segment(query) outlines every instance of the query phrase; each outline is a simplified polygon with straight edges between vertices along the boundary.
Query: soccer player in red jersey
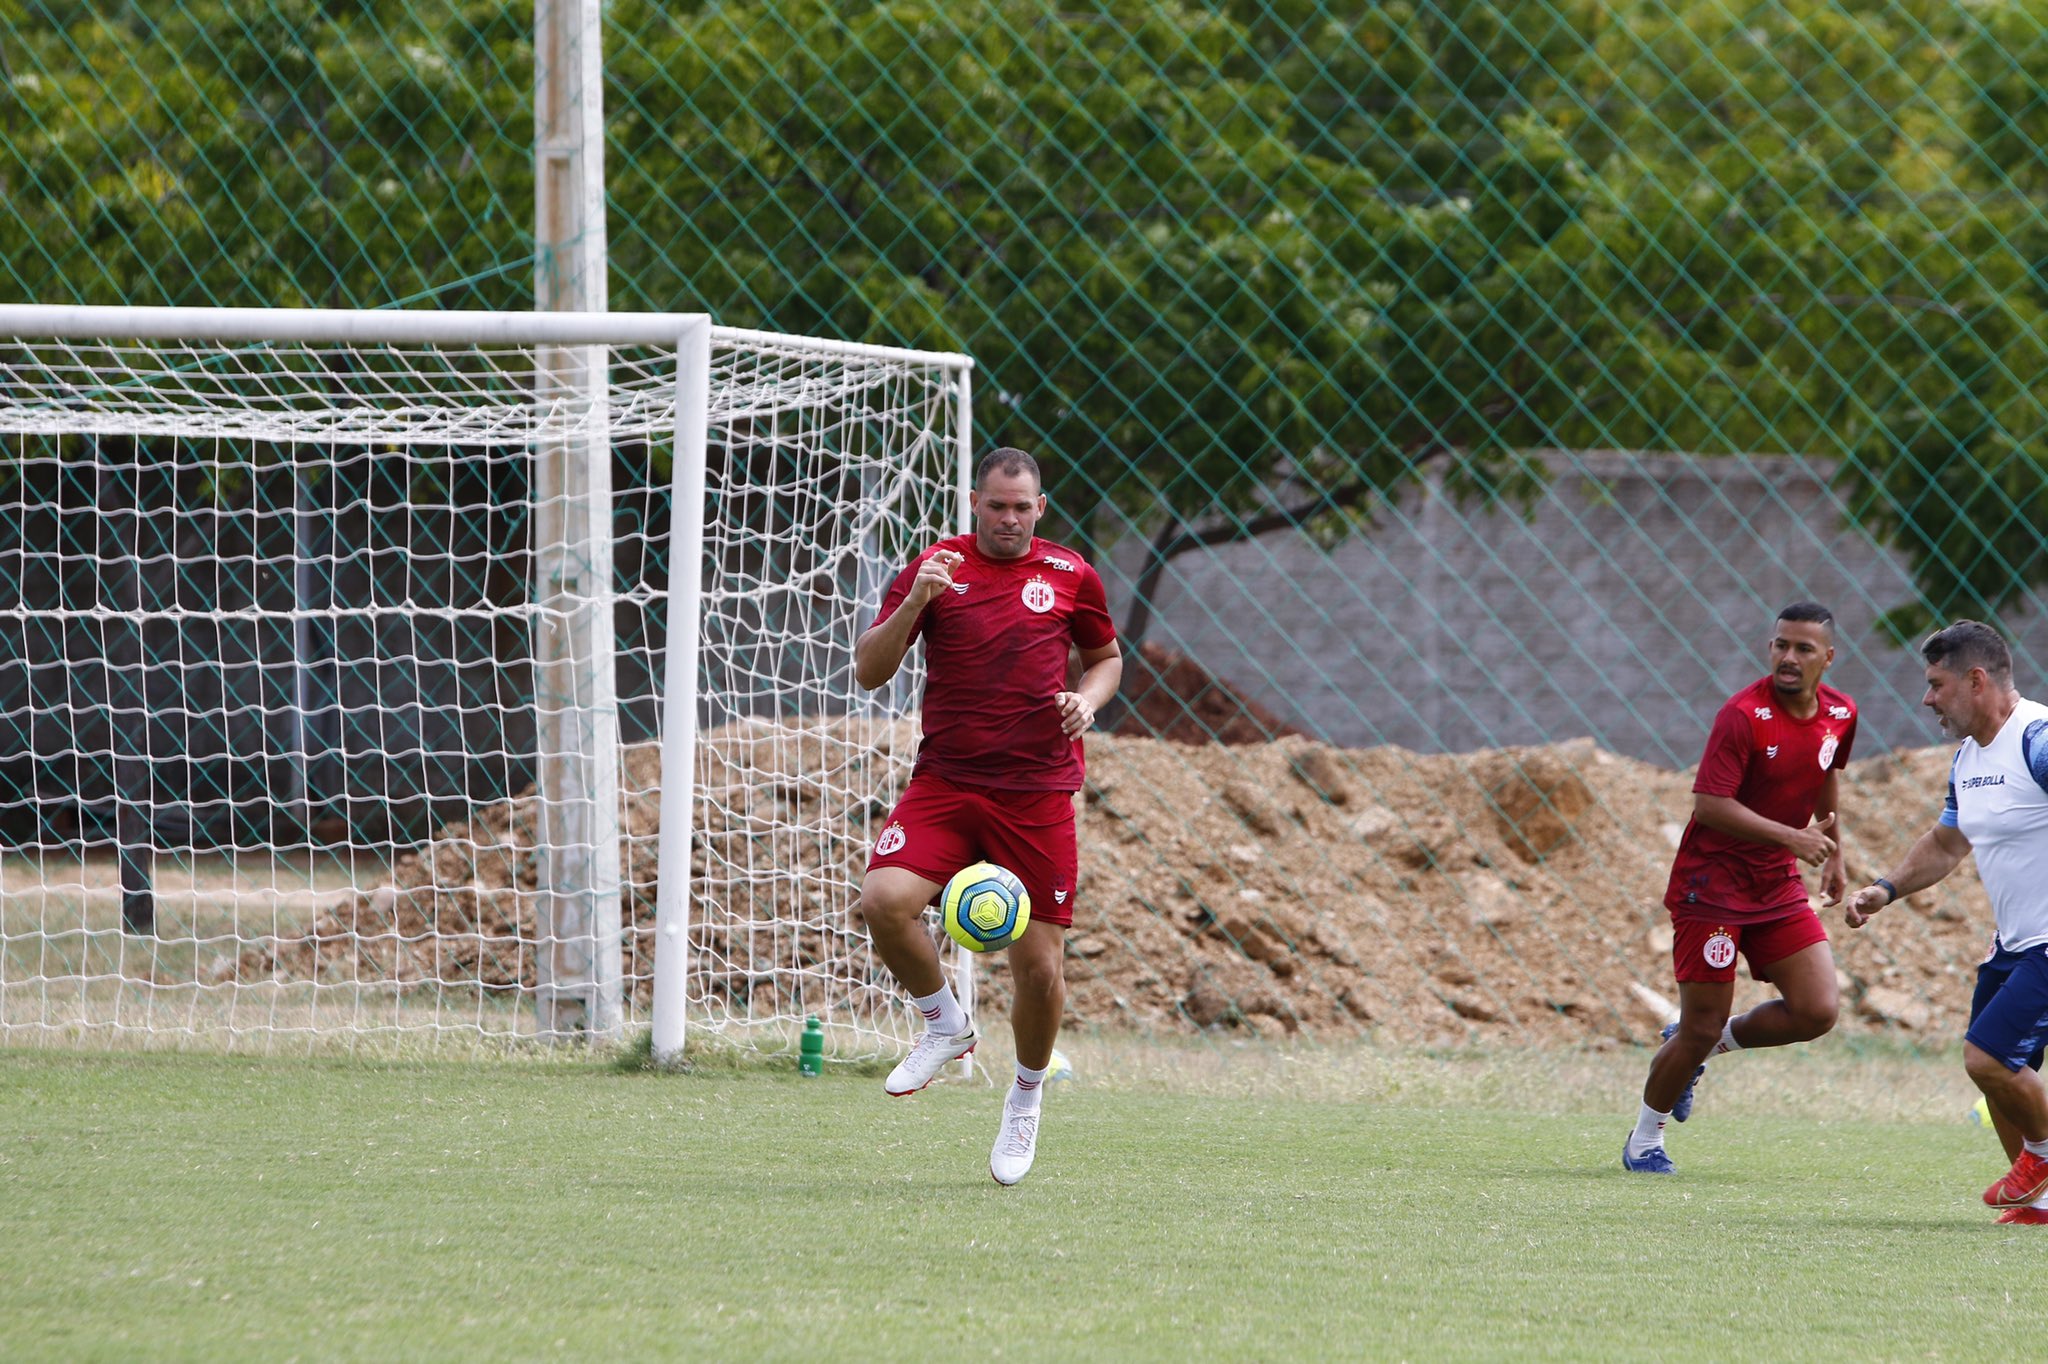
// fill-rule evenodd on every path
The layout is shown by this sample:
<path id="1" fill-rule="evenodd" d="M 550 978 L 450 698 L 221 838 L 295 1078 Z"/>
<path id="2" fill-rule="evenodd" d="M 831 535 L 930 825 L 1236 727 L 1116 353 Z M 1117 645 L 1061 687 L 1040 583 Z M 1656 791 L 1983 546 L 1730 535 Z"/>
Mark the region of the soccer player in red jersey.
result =
<path id="1" fill-rule="evenodd" d="M 1675 858 L 1664 902 L 1672 917 L 1680 1015 L 1652 1062 L 1636 1126 L 1624 1147 L 1623 1164 L 1630 1172 L 1675 1173 L 1664 1147 L 1665 1123 L 1690 1117 L 1694 1088 L 1710 1056 L 1733 1050 L 1786 1045 L 1819 1037 L 1834 1027 L 1839 1003 L 1835 967 L 1825 930 L 1810 905 L 1799 863 L 1818 866 L 1828 904 L 1840 903 L 1847 885 L 1836 822 L 1838 774 L 1848 762 L 1856 731 L 1856 707 L 1850 697 L 1820 682 L 1834 657 L 1832 612 L 1815 602 L 1798 602 L 1779 612 L 1768 648 L 1772 673 L 1732 696 L 1716 716 L 1693 787 L 1694 809 Z M 1752 978 L 1770 983 L 1781 995 L 1731 1019 L 1737 952 L 1746 957 Z"/>
<path id="2" fill-rule="evenodd" d="M 1034 1160 L 1042 1090 L 1064 1006 L 1064 933 L 1073 920 L 1078 864 L 1073 796 L 1084 783 L 1083 735 L 1121 682 L 1121 654 L 1100 578 L 1077 552 L 1033 536 L 1046 505 L 1036 461 L 1025 451 L 1003 447 L 982 459 L 970 497 L 974 531 L 936 544 L 902 571 L 889 589 L 876 622 L 855 644 L 855 680 L 871 691 L 894 678 L 914 641 L 924 640 L 927 666 L 921 744 L 910 783 L 875 842 L 862 890 L 861 908 L 877 952 L 923 1013 L 927 1027 L 884 1084 L 890 1095 L 913 1094 L 977 1044 L 980 1035 L 948 985 L 921 915 L 956 870 L 982 859 L 1017 874 L 1030 897 L 1031 922 L 1010 953 L 1016 1069 L 991 1159 L 991 1174 L 1006 1186 L 1023 1178 Z M 1080 677 L 1068 690 L 1070 648 L 1079 650 Z"/>

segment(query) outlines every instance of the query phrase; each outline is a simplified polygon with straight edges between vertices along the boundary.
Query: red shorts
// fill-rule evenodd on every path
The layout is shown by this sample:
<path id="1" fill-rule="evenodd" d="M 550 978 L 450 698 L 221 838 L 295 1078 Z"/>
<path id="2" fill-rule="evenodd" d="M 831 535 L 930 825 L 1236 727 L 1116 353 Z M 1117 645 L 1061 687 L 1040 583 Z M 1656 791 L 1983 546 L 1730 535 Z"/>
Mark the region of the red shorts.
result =
<path id="1" fill-rule="evenodd" d="M 1758 922 L 1726 924 L 1707 918 L 1673 918 L 1674 936 L 1673 955 L 1676 979 L 1680 982 L 1732 982 L 1735 978 L 1735 961 L 1738 950 L 1747 961 L 1752 979 L 1762 980 L 1761 970 L 1817 943 L 1829 941 L 1819 917 L 1809 908 L 1801 908 L 1778 918 Z"/>
<path id="2" fill-rule="evenodd" d="M 1006 868 L 1017 876 L 1030 896 L 1031 918 L 1062 926 L 1072 925 L 1078 866 L 1076 823 L 1072 793 L 1057 791 L 1017 791 L 968 786 L 930 775 L 915 775 L 877 838 L 867 867 L 900 867 L 943 886 L 962 867 L 984 859 Z"/>

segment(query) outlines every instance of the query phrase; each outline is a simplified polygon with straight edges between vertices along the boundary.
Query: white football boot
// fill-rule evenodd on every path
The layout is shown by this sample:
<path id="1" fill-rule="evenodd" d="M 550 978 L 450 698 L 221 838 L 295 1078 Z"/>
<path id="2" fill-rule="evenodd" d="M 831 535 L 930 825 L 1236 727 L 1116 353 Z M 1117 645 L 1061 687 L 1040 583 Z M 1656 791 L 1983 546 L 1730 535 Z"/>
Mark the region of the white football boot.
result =
<path id="1" fill-rule="evenodd" d="M 1005 1099 L 1001 1125 L 991 1154 L 990 1171 L 997 1183 L 1007 1186 L 1016 1184 L 1030 1171 L 1035 1157 L 1035 1148 L 1042 1108 L 1018 1108 Z"/>
<path id="2" fill-rule="evenodd" d="M 889 1095 L 899 1097 L 915 1093 L 928 1085 L 948 1063 L 973 1052 L 978 1044 L 978 1032 L 971 1022 L 962 1032 L 949 1036 L 928 1029 L 919 1036 L 908 1055 L 893 1069 L 885 1082 L 885 1090 Z"/>

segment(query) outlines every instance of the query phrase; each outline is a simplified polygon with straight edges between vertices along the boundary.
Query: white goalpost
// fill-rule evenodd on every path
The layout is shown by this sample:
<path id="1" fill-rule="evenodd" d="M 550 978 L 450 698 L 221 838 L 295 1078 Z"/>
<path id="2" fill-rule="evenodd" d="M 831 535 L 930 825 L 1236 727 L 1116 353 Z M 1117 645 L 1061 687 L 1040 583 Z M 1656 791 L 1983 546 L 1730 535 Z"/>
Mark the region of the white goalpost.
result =
<path id="1" fill-rule="evenodd" d="M 965 357 L 719 328 L 700 315 L 15 307 L 0 313 L 0 1041 L 207 1038 L 230 1045 L 386 1037 L 604 1037 L 651 1025 L 657 1056 L 673 1056 L 693 1028 L 780 1050 L 815 1013 L 854 1055 L 905 1040 L 913 1023 L 854 916 L 867 847 L 915 758 L 918 670 L 870 697 L 852 684 L 852 648 L 896 566 L 965 524 L 972 367 Z"/>

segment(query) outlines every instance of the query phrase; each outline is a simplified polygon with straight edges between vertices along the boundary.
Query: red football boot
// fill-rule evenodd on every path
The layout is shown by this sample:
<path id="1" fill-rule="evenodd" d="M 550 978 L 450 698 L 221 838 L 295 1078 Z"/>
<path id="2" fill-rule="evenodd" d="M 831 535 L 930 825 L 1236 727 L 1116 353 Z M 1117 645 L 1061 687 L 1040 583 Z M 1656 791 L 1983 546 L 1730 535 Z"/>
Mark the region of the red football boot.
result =
<path id="1" fill-rule="evenodd" d="M 2031 1206 L 2004 1208 L 1995 1219 L 1998 1224 L 2023 1225 L 2048 1225 L 2048 1209 Z"/>
<path id="2" fill-rule="evenodd" d="M 2048 1187 L 2048 1159 L 2023 1151 L 2005 1176 L 1988 1188 L 1983 1195 L 1986 1204 L 1996 1207 L 2018 1208 L 2036 1201 Z"/>

